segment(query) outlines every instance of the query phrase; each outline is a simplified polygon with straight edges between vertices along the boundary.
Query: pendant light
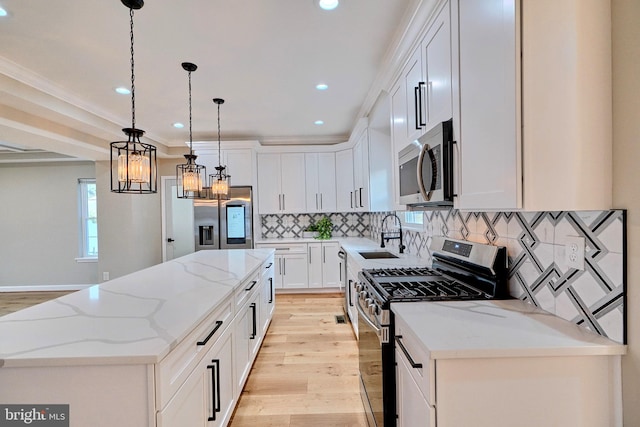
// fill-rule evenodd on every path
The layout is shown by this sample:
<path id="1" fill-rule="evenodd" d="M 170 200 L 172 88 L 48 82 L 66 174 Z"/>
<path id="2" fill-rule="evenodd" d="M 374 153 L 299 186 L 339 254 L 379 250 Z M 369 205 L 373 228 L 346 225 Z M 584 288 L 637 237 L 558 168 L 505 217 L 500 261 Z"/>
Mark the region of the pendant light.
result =
<path id="1" fill-rule="evenodd" d="M 204 182 L 206 179 L 206 170 L 205 166 L 196 164 L 195 161 L 197 157 L 193 152 L 192 145 L 192 113 L 191 90 L 191 73 L 198 68 L 195 64 L 187 62 L 182 62 L 182 68 L 188 72 L 189 104 L 189 145 L 190 149 L 189 154 L 184 154 L 187 164 L 181 164 L 176 166 L 177 193 L 177 198 L 190 199 L 198 199 L 204 197 Z"/>
<path id="2" fill-rule="evenodd" d="M 219 98 L 214 98 L 213 101 L 217 105 L 218 113 L 218 144 L 219 164 L 216 168 L 216 173 L 210 176 L 210 198 L 219 199 L 228 199 L 229 187 L 229 180 L 230 176 L 225 173 L 226 167 L 221 165 L 222 160 L 221 157 L 221 148 L 220 125 L 220 105 L 224 103 L 224 100 Z"/>
<path id="3" fill-rule="evenodd" d="M 117 141 L 111 143 L 111 191 L 118 193 L 151 194 L 157 192 L 157 167 L 156 146 L 140 142 L 140 137 L 144 135 L 144 131 L 135 127 L 135 91 L 133 17 L 134 11 L 143 8 L 144 0 L 121 0 L 124 5 L 130 9 L 131 71 L 131 85 L 132 127 L 121 129 L 128 136 L 128 141 Z"/>

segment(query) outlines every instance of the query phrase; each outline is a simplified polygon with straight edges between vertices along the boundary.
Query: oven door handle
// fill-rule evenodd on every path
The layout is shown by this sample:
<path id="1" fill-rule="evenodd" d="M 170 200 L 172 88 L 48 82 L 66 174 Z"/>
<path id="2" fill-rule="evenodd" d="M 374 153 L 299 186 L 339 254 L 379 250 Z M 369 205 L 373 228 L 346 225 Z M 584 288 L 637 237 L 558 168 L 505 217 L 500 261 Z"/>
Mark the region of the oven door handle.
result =
<path id="1" fill-rule="evenodd" d="M 369 324 L 374 330 L 379 337 L 380 337 L 381 332 L 381 328 L 376 325 L 370 320 L 368 316 L 360 305 L 359 301 L 356 301 L 356 306 L 358 311 L 361 315 L 365 322 Z"/>

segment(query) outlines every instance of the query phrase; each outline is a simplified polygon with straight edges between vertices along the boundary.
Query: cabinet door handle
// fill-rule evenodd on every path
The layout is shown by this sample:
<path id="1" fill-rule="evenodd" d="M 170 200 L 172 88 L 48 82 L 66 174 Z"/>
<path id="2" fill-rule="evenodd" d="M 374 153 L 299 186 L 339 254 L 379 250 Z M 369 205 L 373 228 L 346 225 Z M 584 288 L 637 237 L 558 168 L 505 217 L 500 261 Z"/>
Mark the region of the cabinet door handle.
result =
<path id="1" fill-rule="evenodd" d="M 323 204 L 322 193 L 320 193 L 320 208 L 322 211 L 323 207 Z"/>
<path id="2" fill-rule="evenodd" d="M 349 306 L 353 306 L 351 289 L 352 291 L 352 284 L 353 282 L 350 278 L 348 281 L 348 298 Z"/>
<path id="3" fill-rule="evenodd" d="M 283 211 L 286 210 L 285 195 L 286 194 L 282 194 L 282 209 Z"/>
<path id="4" fill-rule="evenodd" d="M 322 248 L 323 252 L 323 263 L 326 263 L 326 247 L 324 247 Z"/>
<path id="5" fill-rule="evenodd" d="M 342 277 L 342 264 L 343 263 L 339 262 L 339 277 L 340 285 L 341 287 Z"/>
<path id="6" fill-rule="evenodd" d="M 418 116 L 419 105 L 418 96 L 419 86 L 415 86 L 417 87 L 414 87 L 414 107 L 415 125 L 415 129 L 420 131 L 421 127 L 419 126 L 420 122 L 420 118 Z"/>
<path id="7" fill-rule="evenodd" d="M 353 197 L 353 192 L 354 191 L 350 192 L 350 197 L 351 209 L 353 209 L 354 205 L 353 207 L 354 195 Z"/>
<path id="8" fill-rule="evenodd" d="M 245 289 L 245 291 L 251 291 L 255 285 L 256 285 L 257 281 L 252 281 L 250 287 Z"/>
<path id="9" fill-rule="evenodd" d="M 283 275 L 286 275 L 286 258 L 283 258 Z"/>
<path id="10" fill-rule="evenodd" d="M 425 84 L 425 82 L 419 82 L 418 88 L 419 106 L 419 126 L 421 126 L 417 129 L 420 129 L 425 126 L 426 126 L 426 122 L 423 122 L 422 107 L 423 103 L 422 98 L 423 89 L 422 88 Z"/>
<path id="11" fill-rule="evenodd" d="M 269 269 L 273 264 L 274 263 L 268 263 L 270 264 L 266 266 L 265 269 Z"/>
<path id="12" fill-rule="evenodd" d="M 395 338 L 395 340 L 409 362 L 412 368 L 420 369 L 424 366 L 420 363 L 416 363 L 402 343 L 401 340 L 403 336 L 398 334 Z"/>
<path id="13" fill-rule="evenodd" d="M 308 259 L 310 265 L 312 263 L 311 258 L 311 248 L 309 248 L 308 253 Z"/>
<path id="14" fill-rule="evenodd" d="M 363 188 L 361 187 L 360 186 L 359 193 L 359 200 L 360 206 L 358 207 L 365 207 L 363 206 L 362 197 L 362 192 Z"/>
<path id="15" fill-rule="evenodd" d="M 209 333 L 205 339 L 196 343 L 199 346 L 206 345 L 207 343 L 211 338 L 223 324 L 223 321 L 218 320 L 217 322 L 216 320 L 216 325 L 213 330 Z"/>
<path id="16" fill-rule="evenodd" d="M 212 416 L 208 417 L 208 421 L 216 421 L 216 413 L 221 412 L 220 389 L 220 380 L 219 376 L 220 370 L 219 363 L 219 359 L 212 359 L 212 365 L 207 365 L 207 369 L 211 369 L 212 383 Z"/>
<path id="17" fill-rule="evenodd" d="M 269 303 L 269 304 L 273 303 L 273 279 L 271 276 L 269 279 L 270 286 Z"/>
<path id="18" fill-rule="evenodd" d="M 318 203 L 318 193 L 315 194 L 316 209 L 317 211 L 319 206 Z"/>
<path id="19" fill-rule="evenodd" d="M 250 337 L 250 339 L 255 339 L 257 334 L 257 327 L 256 310 L 257 308 L 256 303 L 253 303 L 249 306 L 252 310 L 252 333 Z"/>

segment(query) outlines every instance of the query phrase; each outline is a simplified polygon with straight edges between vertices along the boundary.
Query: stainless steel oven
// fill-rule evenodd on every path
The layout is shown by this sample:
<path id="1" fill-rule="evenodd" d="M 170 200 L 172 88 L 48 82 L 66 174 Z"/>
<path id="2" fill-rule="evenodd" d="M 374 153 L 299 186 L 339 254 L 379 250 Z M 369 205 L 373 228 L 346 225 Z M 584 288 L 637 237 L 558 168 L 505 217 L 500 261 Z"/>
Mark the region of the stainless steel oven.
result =
<path id="1" fill-rule="evenodd" d="M 453 150 L 452 119 L 437 125 L 411 144 L 400 151 L 398 159 L 399 200 L 401 204 L 413 206 L 453 206 Z"/>
<path id="2" fill-rule="evenodd" d="M 502 298 L 507 297 L 507 265 L 506 248 L 434 236 L 430 246 L 433 262 L 431 267 L 371 269 L 361 271 L 358 276 L 357 294 L 359 363 L 361 394 L 369 425 L 373 427 L 392 427 L 396 425 L 396 397 L 394 316 L 391 307 L 397 303 L 420 301 L 464 300 Z"/>

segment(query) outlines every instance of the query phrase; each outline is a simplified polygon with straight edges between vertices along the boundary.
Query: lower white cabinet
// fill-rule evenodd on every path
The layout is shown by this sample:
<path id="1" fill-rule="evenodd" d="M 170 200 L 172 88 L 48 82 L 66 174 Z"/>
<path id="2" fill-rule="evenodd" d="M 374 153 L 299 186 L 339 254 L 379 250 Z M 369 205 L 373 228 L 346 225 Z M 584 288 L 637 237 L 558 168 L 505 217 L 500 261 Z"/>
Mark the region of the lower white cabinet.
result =
<path id="1" fill-rule="evenodd" d="M 315 243 L 308 243 L 309 283 L 309 288 L 319 288 L 323 287 L 327 288 L 340 287 L 340 273 L 338 253 L 340 246 L 338 242 L 319 242 Z"/>
<path id="2" fill-rule="evenodd" d="M 405 355 L 404 355 L 396 348 L 396 385 L 397 391 L 396 395 L 397 415 L 397 427 L 415 427 L 419 419 L 421 427 L 435 427 L 435 408 L 429 404 L 411 375 L 411 369 L 415 369 Z"/>
<path id="3" fill-rule="evenodd" d="M 276 267 L 275 276 L 276 288 L 291 289 L 308 288 L 308 277 L 307 254 L 306 253 L 291 253 L 280 255 L 276 255 Z"/>
<path id="4" fill-rule="evenodd" d="M 254 292 L 247 302 L 240 310 L 237 316 L 234 327 L 235 355 L 234 359 L 236 363 L 236 387 L 241 390 L 247 378 L 252 365 L 252 361 L 259 347 L 259 324 L 261 304 L 260 292 Z"/>
<path id="5" fill-rule="evenodd" d="M 262 333 L 265 333 L 269 325 L 275 309 L 275 265 L 273 261 L 268 263 L 264 266 L 262 275 L 261 308 L 260 314 L 261 314 L 260 326 Z"/>
<path id="6" fill-rule="evenodd" d="M 157 413 L 157 427 L 164 427 L 201 426 L 205 427 L 222 426 L 227 424 L 231 416 L 236 401 L 233 377 L 232 334 L 227 333 L 215 343 L 162 411 Z"/>

